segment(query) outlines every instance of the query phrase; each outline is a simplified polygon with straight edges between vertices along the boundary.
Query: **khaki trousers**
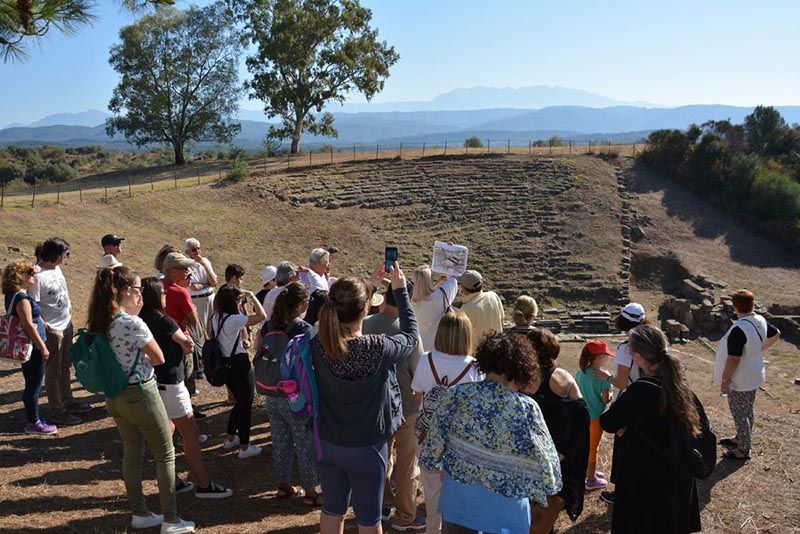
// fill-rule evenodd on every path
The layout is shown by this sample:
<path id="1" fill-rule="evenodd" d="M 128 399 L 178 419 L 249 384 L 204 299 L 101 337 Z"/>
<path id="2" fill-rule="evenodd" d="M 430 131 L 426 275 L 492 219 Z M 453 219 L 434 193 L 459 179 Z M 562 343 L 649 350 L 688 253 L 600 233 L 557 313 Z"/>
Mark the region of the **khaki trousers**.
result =
<path id="1" fill-rule="evenodd" d="M 148 509 L 142 491 L 142 465 L 146 443 L 150 449 L 155 462 L 161 508 L 165 521 L 174 522 L 178 520 L 175 495 L 175 454 L 169 422 L 164 405 L 157 388 L 156 380 L 152 378 L 140 386 L 136 384 L 128 387 L 116 398 L 105 400 L 109 414 L 113 417 L 123 442 L 124 449 L 122 471 L 126 491 L 134 515 L 147 515 Z"/>
<path id="2" fill-rule="evenodd" d="M 69 405 L 75 402 L 72 392 L 70 371 L 71 363 L 68 351 L 73 341 L 73 327 L 71 323 L 65 330 L 56 330 L 48 327 L 46 331 L 47 336 L 46 345 L 50 356 L 46 362 L 45 381 L 45 389 L 49 403 L 51 416 L 57 416 L 65 414 Z"/>
<path id="3" fill-rule="evenodd" d="M 420 470 L 417 463 L 416 438 L 414 431 L 414 426 L 416 419 L 416 414 L 406 419 L 393 436 L 389 440 L 389 463 L 387 467 L 387 482 L 385 486 L 384 502 L 394 502 L 396 511 L 392 522 L 404 524 L 410 523 L 416 517 L 417 489 Z M 389 480 L 393 470 L 396 483 L 396 488 L 393 496 Z"/>

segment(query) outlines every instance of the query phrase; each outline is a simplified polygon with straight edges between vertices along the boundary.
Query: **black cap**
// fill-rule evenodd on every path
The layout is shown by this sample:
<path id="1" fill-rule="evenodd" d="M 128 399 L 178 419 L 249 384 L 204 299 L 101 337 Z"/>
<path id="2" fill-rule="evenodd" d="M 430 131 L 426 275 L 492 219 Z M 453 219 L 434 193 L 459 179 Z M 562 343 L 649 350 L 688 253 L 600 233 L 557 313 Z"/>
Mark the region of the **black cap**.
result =
<path id="1" fill-rule="evenodd" d="M 112 234 L 107 234 L 102 237 L 101 242 L 101 246 L 105 247 L 106 246 L 118 245 L 125 239 Z"/>

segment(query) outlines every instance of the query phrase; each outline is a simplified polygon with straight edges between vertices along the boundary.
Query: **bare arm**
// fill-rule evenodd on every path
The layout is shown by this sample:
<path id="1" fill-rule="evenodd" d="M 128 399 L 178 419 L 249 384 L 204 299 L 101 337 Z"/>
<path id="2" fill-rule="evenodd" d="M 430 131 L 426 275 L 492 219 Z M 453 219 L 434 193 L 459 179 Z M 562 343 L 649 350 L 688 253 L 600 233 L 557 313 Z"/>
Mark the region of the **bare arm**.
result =
<path id="1" fill-rule="evenodd" d="M 190 354 L 194 349 L 194 344 L 192 340 L 184 334 L 182 330 L 179 329 L 174 332 L 171 337 L 173 341 L 180 345 L 182 349 L 184 354 Z"/>
<path id="2" fill-rule="evenodd" d="M 608 404 L 611 400 L 611 389 L 607 389 L 603 391 L 602 395 L 602 399 L 604 404 Z"/>
<path id="3" fill-rule="evenodd" d="M 576 381 L 568 371 L 558 368 L 553 373 L 551 376 L 549 385 L 551 390 L 557 395 L 571 399 L 578 399 L 583 398 Z"/>
<path id="4" fill-rule="evenodd" d="M 151 339 L 145 346 L 141 348 L 144 353 L 152 365 L 160 365 L 164 363 L 165 359 L 163 354 L 155 339 Z"/>
<path id="5" fill-rule="evenodd" d="M 776 343 L 777 343 L 780 338 L 781 333 L 778 329 L 775 335 L 764 340 L 763 345 L 763 350 L 767 350 L 771 348 Z"/>
<path id="6" fill-rule="evenodd" d="M 722 393 L 727 394 L 730 390 L 730 385 L 733 377 L 740 363 L 741 357 L 729 355 L 726 360 L 721 379 L 720 390 Z"/>
<path id="7" fill-rule="evenodd" d="M 35 324 L 33 323 L 32 310 L 29 300 L 23 298 L 17 302 L 15 308 L 17 317 L 19 318 L 21 326 L 26 335 L 41 351 L 43 360 L 47 360 L 49 356 L 49 352 L 44 342 L 39 334 Z"/>
<path id="8" fill-rule="evenodd" d="M 605 369 L 592 369 L 592 372 L 595 377 L 602 380 L 606 380 L 615 387 L 620 390 L 625 389 L 628 385 L 630 374 L 630 367 L 619 364 L 617 367 L 617 374 L 613 375 Z"/>
<path id="9" fill-rule="evenodd" d="M 244 327 L 249 327 L 260 323 L 266 319 L 266 314 L 261 303 L 255 297 L 252 291 L 247 290 L 243 290 L 243 293 L 247 296 L 249 301 L 252 303 L 254 310 L 253 314 L 248 315 L 248 320 Z"/>
<path id="10" fill-rule="evenodd" d="M 191 312 L 185 315 L 183 321 L 184 324 L 180 326 L 188 326 L 190 327 L 199 324 L 199 317 L 195 308 L 193 308 Z"/>

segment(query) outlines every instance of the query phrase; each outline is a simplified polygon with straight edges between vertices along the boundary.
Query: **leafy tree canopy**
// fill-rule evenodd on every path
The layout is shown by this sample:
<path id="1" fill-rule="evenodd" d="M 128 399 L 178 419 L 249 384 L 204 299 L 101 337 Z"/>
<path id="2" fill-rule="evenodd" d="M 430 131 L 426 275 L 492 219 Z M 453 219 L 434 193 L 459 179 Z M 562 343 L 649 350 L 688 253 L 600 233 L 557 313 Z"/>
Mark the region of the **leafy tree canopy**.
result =
<path id="1" fill-rule="evenodd" d="M 0 0 L 0 56 L 4 61 L 25 59 L 28 55 L 27 49 L 30 40 L 44 37 L 52 27 L 66 34 L 74 34 L 83 26 L 91 23 L 95 18 L 93 10 L 95 2 L 88 0 Z M 140 12 L 152 6 L 172 5 L 175 0 L 120 0 L 121 5 L 133 12 Z"/>
<path id="2" fill-rule="evenodd" d="M 185 11 L 164 8 L 121 30 L 121 43 L 111 47 L 110 64 L 122 76 L 109 103 L 109 110 L 115 115 L 105 123 L 109 136 L 119 131 L 130 141 L 138 146 L 154 143 L 166 143 L 173 146 L 176 164 L 185 164 L 184 145 L 191 141 L 229 142 L 240 129 L 240 125 L 227 122 L 237 111 L 242 89 L 238 82 L 237 68 L 240 45 L 239 37 L 231 30 L 228 13 L 221 2 L 202 8 L 193 7 Z"/>
<path id="3" fill-rule="evenodd" d="M 394 48 L 379 40 L 377 31 L 370 27 L 372 12 L 354 0 L 228 0 L 228 4 L 244 25 L 245 38 L 255 46 L 256 52 L 247 59 L 247 66 L 254 79 L 248 83 L 251 98 L 263 100 L 268 118 L 279 117 L 283 121 L 279 127 L 270 126 L 270 136 L 279 139 L 291 139 L 291 153 L 298 153 L 301 134 L 306 130 L 314 135 L 337 136 L 331 113 L 321 113 L 329 102 L 343 102 L 349 94 L 360 93 L 369 99 L 382 90 L 390 68 L 399 58 Z"/>

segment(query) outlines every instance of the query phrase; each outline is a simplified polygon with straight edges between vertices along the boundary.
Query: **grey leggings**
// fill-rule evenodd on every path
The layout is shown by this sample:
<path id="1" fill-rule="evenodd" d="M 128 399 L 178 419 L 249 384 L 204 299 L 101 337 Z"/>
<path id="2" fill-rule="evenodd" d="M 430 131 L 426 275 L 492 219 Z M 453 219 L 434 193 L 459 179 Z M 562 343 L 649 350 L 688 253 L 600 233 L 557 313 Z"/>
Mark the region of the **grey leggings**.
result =
<path id="1" fill-rule="evenodd" d="M 269 418 L 272 441 L 273 463 L 277 484 L 290 484 L 294 458 L 296 454 L 301 485 L 306 493 L 313 492 L 318 481 L 314 453 L 312 432 L 306 428 L 306 418 L 294 415 L 290 410 L 288 400 L 284 397 L 274 397 L 266 396 L 266 407 Z"/>
<path id="2" fill-rule="evenodd" d="M 745 453 L 749 453 L 751 446 L 751 440 L 754 417 L 754 406 L 757 390 L 745 391 L 735 391 L 731 390 L 728 394 L 728 402 L 730 411 L 735 424 L 737 444 L 738 450 Z"/>

